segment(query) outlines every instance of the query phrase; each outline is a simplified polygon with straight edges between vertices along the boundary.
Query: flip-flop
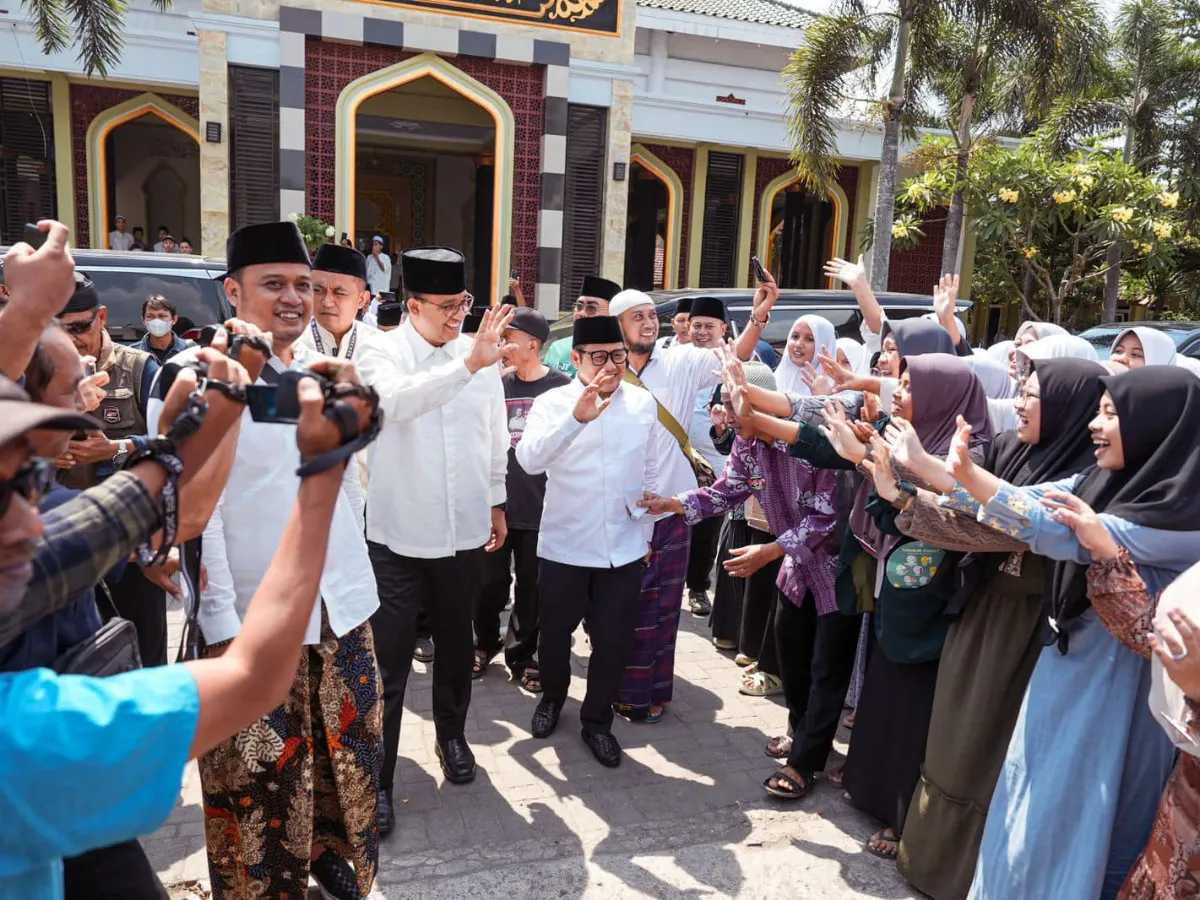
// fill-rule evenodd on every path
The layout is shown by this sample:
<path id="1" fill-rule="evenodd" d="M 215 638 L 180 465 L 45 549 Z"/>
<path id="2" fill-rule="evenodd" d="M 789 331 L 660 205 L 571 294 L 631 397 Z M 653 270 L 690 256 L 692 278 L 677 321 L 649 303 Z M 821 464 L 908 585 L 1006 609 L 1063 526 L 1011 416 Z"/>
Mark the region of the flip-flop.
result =
<path id="1" fill-rule="evenodd" d="M 798 778 L 788 774 L 781 769 L 767 778 L 763 783 L 764 790 L 769 794 L 780 799 L 791 800 L 798 800 L 811 791 L 815 783 L 815 779 L 811 775 L 806 779 L 802 776 Z"/>
<path id="2" fill-rule="evenodd" d="M 871 854 L 883 859 L 894 860 L 898 857 L 898 848 L 901 837 L 895 835 L 890 826 L 872 835 L 865 844 L 865 849 Z M 876 841 L 894 845 L 894 849 L 890 851 L 879 849 L 872 844 Z M 885 832 L 891 832 L 893 836 L 889 838 L 885 836 Z"/>
<path id="3" fill-rule="evenodd" d="M 482 655 L 477 648 L 474 653 L 474 660 L 472 668 L 472 679 L 475 680 L 482 678 L 486 670 L 494 658 L 498 655 L 499 651 L 492 652 Z"/>
<path id="4" fill-rule="evenodd" d="M 652 713 L 648 712 L 644 717 L 639 720 L 642 724 L 658 724 L 663 720 L 666 710 L 664 706 L 658 713 Z"/>
<path id="5" fill-rule="evenodd" d="M 543 688 L 540 679 L 540 672 L 535 668 L 531 667 L 524 670 L 520 677 L 520 684 L 521 688 L 531 693 L 537 694 L 542 692 Z"/>

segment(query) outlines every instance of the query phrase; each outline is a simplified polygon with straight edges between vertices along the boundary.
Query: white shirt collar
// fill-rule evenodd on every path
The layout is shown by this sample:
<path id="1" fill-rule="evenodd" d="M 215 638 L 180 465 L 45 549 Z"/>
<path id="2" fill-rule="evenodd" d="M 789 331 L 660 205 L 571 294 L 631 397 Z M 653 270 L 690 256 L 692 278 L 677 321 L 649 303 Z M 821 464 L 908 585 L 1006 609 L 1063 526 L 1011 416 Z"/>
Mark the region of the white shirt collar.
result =
<path id="1" fill-rule="evenodd" d="M 457 356 L 458 338 L 448 342 L 440 347 L 431 344 L 418 332 L 410 319 L 406 319 L 397 330 L 409 344 L 413 351 L 416 362 L 420 363 L 438 350 L 443 350 L 448 356 L 453 357 Z"/>

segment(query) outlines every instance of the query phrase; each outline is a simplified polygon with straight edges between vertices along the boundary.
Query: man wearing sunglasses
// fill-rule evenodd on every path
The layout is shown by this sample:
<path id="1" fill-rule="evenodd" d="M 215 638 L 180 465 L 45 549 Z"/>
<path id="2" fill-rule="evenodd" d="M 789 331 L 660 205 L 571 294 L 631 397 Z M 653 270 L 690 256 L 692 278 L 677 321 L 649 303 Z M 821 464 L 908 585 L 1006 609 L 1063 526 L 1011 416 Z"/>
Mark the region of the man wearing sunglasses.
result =
<path id="1" fill-rule="evenodd" d="M 574 321 L 584 318 L 609 315 L 609 302 L 622 289 L 617 283 L 592 275 L 588 275 L 583 278 L 580 289 L 580 294 L 573 307 Z M 571 337 L 566 337 L 554 342 L 546 351 L 543 360 L 548 367 L 562 371 L 570 377 L 575 377 L 576 370 L 572 360 L 573 346 Z"/>
<path id="2" fill-rule="evenodd" d="M 611 731 L 613 707 L 633 644 L 640 587 L 654 526 L 637 505 L 646 492 L 656 491 L 659 464 L 651 442 L 657 418 L 655 399 L 646 391 L 624 382 L 627 351 L 617 319 L 599 315 L 574 322 L 572 359 L 579 373 L 572 383 L 548 391 L 535 398 L 515 458 L 529 475 L 547 474 L 545 501 L 538 542 L 540 611 L 539 664 L 544 695 L 531 721 L 534 738 L 548 738 L 556 727 L 570 684 L 571 635 L 584 620 L 591 645 L 586 694 L 581 710 L 582 738 L 602 766 L 615 767 L 621 762 L 621 749 Z"/>

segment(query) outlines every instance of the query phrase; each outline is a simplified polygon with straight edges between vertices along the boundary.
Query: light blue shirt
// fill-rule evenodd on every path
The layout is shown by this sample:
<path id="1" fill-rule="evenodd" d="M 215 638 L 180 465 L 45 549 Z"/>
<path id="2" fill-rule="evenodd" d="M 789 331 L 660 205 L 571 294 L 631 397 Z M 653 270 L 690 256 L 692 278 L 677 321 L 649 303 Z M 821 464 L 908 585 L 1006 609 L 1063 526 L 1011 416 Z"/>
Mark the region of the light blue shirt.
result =
<path id="1" fill-rule="evenodd" d="M 0 863 L 0 897 L 27 900 L 57 900 L 63 896 L 62 858 L 150 833 L 163 823 L 175 804 L 197 724 L 199 701 L 195 680 L 182 664 L 132 672 L 104 679 L 58 675 L 44 668 L 0 676 Z"/>

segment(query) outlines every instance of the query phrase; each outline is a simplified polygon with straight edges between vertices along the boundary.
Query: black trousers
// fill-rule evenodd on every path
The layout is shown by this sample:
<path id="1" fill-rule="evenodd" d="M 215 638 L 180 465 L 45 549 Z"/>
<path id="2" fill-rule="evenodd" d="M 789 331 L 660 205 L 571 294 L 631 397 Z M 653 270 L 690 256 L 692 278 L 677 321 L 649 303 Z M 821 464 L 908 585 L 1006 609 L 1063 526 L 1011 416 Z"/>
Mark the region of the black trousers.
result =
<path id="1" fill-rule="evenodd" d="M 371 618 L 376 654 L 384 685 L 384 756 L 380 787 L 390 790 L 393 785 L 406 686 L 417 636 L 417 621 L 422 608 L 427 608 L 436 655 L 432 665 L 432 706 L 438 740 L 463 738 L 471 694 L 471 672 L 473 661 L 472 613 L 480 587 L 485 553 L 482 548 L 457 552 L 452 558 L 420 559 L 395 554 L 384 545 L 368 541 L 369 554 L 378 586 L 380 606 Z"/>
<path id="2" fill-rule="evenodd" d="M 712 570 L 717 554 L 722 524 L 725 516 L 715 516 L 704 520 L 693 526 L 685 584 L 687 591 L 706 592 L 710 587 Z"/>
<path id="3" fill-rule="evenodd" d="M 591 647 L 587 678 L 587 690 L 581 710 L 583 728 L 592 733 L 609 733 L 614 715 L 612 705 L 618 698 L 621 680 L 633 648 L 641 584 L 645 568 L 640 560 L 620 567 L 605 569 L 573 566 L 542 559 L 539 571 L 539 590 L 541 601 L 541 628 L 538 656 L 544 699 L 561 706 L 567 698 L 570 680 L 571 635 L 581 622 L 585 623 Z"/>
<path id="4" fill-rule="evenodd" d="M 130 620 L 137 630 L 138 644 L 143 666 L 147 668 L 167 665 L 167 630 L 166 617 L 167 595 L 163 589 L 149 581 L 137 565 L 129 562 L 120 580 L 108 585 L 114 606 L 121 617 Z M 114 617 L 110 606 L 103 597 L 97 597 L 98 607 L 105 622 Z"/>
<path id="5" fill-rule="evenodd" d="M 782 560 L 775 560 L 746 578 L 743 598 L 741 628 L 739 638 L 739 652 L 759 661 L 759 669 L 769 674 L 779 675 L 778 665 L 775 659 L 775 646 L 773 624 L 777 590 L 775 586 Z M 748 526 L 748 545 L 770 543 L 774 538 L 768 533 Z"/>
<path id="6" fill-rule="evenodd" d="M 73 858 L 64 859 L 64 900 L 168 900 L 168 893 L 161 883 L 140 844 L 135 839 L 110 846 L 92 850 Z"/>
<path id="7" fill-rule="evenodd" d="M 817 614 L 815 600 L 810 592 L 799 607 L 779 592 L 775 617 L 775 640 L 793 744 L 787 765 L 804 774 L 822 771 L 825 767 L 838 726 L 855 659 L 861 616 L 844 616 L 838 610 L 821 616 Z"/>
<path id="8" fill-rule="evenodd" d="M 713 594 L 710 622 L 713 639 L 727 640 L 737 644 L 740 636 L 745 583 L 745 579 L 732 576 L 723 568 L 724 562 L 730 558 L 730 549 L 745 546 L 748 542 L 749 527 L 744 519 L 725 518 L 718 544 L 716 579 Z"/>
<path id="9" fill-rule="evenodd" d="M 515 566 L 514 603 L 503 645 L 506 663 L 513 676 L 519 678 L 526 668 L 534 667 L 538 641 L 539 601 L 538 594 L 538 563 L 537 552 L 538 534 L 537 530 L 509 529 L 504 545 L 485 556 L 483 582 L 475 614 L 476 647 L 491 654 L 501 649 L 500 617 L 508 600 Z"/>

